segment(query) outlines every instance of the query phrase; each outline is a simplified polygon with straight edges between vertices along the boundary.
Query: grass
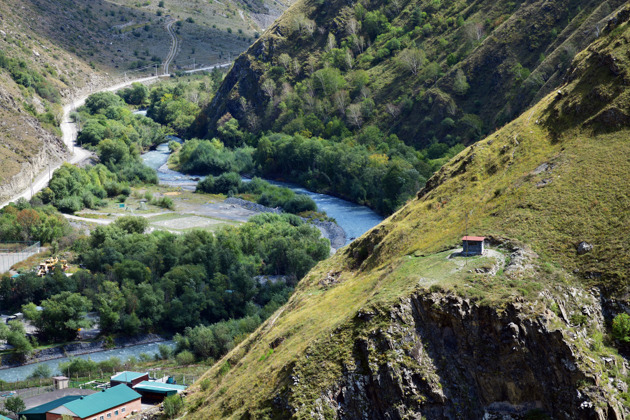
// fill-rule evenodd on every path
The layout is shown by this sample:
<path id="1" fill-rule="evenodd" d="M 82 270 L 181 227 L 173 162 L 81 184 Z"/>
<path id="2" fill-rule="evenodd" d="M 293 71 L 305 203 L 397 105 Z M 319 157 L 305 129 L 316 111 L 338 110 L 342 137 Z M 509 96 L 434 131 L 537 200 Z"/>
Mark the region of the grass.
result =
<path id="1" fill-rule="evenodd" d="M 479 305 L 500 314 L 515 302 L 523 302 L 519 313 L 525 317 L 550 316 L 547 328 L 563 333 L 584 331 L 594 339 L 573 339 L 577 365 L 584 372 L 614 374 L 592 355 L 614 353 L 600 334 L 590 330 L 597 322 L 580 316 L 586 288 L 596 285 L 609 293 L 628 287 L 630 219 L 630 199 L 627 188 L 630 172 L 628 127 L 602 132 L 586 124 L 587 113 L 571 121 L 571 127 L 562 133 L 554 132 L 554 116 L 579 100 L 579 70 L 575 83 L 564 87 L 562 99 L 552 94 L 509 125 L 459 154 L 439 171 L 422 194 L 363 237 L 318 265 L 302 280 L 288 303 L 204 375 L 209 384 L 202 393 L 195 386 L 188 402 L 190 418 L 239 418 L 247 413 L 253 417 L 283 417 L 282 402 L 286 403 L 295 418 L 309 417 L 313 412 L 326 413 L 317 401 L 339 385 L 343 375 L 359 363 L 353 350 L 373 334 L 408 328 L 410 320 L 397 320 L 392 311 L 414 293 L 456 294 L 471 300 L 469 305 Z M 531 249 L 529 266 L 520 271 L 500 270 L 496 276 L 472 273 L 445 258 L 464 232 L 467 214 L 469 234 L 508 238 L 512 246 Z M 368 362 L 389 368 L 398 362 L 419 374 L 436 371 L 405 358 L 405 345 L 391 338 L 399 347 L 371 350 Z M 596 57 L 612 47 L 605 36 L 590 54 Z M 594 251 L 578 256 L 576 248 L 581 240 L 593 244 Z M 584 73 L 590 69 L 588 53 L 573 64 Z M 548 308 L 560 310 L 560 301 L 569 316 L 569 326 Z M 611 72 L 594 81 L 600 84 L 619 83 Z M 567 300 L 567 286 L 580 291 L 571 306 Z M 489 262 L 481 258 L 468 260 L 471 267 L 487 267 Z M 611 397 L 619 393 L 601 382 L 599 386 Z M 218 373 L 226 360 L 232 367 L 224 376 Z M 544 163 L 551 164 L 551 170 L 535 171 Z M 357 321 L 371 313 L 369 323 Z M 601 108 L 620 105 L 612 101 Z M 281 344 L 269 351 L 273 342 Z"/>

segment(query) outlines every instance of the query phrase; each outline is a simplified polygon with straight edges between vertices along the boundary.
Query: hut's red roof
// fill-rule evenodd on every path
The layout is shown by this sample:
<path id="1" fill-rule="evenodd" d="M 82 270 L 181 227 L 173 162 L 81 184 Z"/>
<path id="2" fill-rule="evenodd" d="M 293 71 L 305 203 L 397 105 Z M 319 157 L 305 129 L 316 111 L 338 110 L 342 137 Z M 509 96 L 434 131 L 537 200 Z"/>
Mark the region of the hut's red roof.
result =
<path id="1" fill-rule="evenodd" d="M 462 241 L 484 241 L 485 239 L 485 237 L 471 236 L 464 236 L 462 239 Z"/>

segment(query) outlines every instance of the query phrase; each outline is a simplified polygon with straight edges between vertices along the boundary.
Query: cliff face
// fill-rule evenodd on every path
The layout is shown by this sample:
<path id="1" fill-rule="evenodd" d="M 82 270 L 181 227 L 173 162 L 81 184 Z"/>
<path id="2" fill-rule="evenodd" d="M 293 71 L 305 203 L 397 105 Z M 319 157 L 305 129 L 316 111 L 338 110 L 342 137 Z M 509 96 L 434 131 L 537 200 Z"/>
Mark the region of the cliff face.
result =
<path id="1" fill-rule="evenodd" d="M 627 121 L 630 30 L 630 13 L 625 9 L 615 13 L 596 41 L 576 55 L 562 86 L 505 127 L 460 153 L 431 179 L 416 198 L 371 231 L 314 268 L 299 284 L 289 302 L 215 366 L 193 387 L 187 402 L 186 418 L 362 418 L 387 419 L 496 418 L 621 419 L 629 416 L 627 347 L 611 330 L 611 319 L 628 308 L 630 207 L 627 185 L 630 177 L 630 127 Z M 463 233 L 488 236 L 488 252 L 482 257 L 461 258 L 458 248 Z"/>
<path id="2" fill-rule="evenodd" d="M 354 356 L 347 361 L 341 377 L 321 394 L 307 414 L 296 404 L 285 407 L 299 417 L 333 418 L 414 418 L 419 415 L 427 419 L 462 418 L 515 418 L 540 410 L 554 413 L 554 418 L 620 418 L 625 411 L 621 403 L 597 387 L 602 381 L 583 365 L 586 358 L 575 343 L 578 339 L 552 327 L 558 316 L 548 310 L 538 314 L 527 307 L 532 304 L 521 299 L 500 309 L 477 305 L 469 299 L 442 293 L 420 293 L 404 298 L 386 313 L 360 312 L 355 323 L 365 323 L 366 335 L 354 337 Z M 603 319 L 596 294 L 574 290 L 596 321 L 593 325 L 603 330 Z M 295 383 L 291 394 L 300 393 L 300 369 L 295 369 L 292 376 Z M 369 319 L 378 315 L 380 323 Z"/>

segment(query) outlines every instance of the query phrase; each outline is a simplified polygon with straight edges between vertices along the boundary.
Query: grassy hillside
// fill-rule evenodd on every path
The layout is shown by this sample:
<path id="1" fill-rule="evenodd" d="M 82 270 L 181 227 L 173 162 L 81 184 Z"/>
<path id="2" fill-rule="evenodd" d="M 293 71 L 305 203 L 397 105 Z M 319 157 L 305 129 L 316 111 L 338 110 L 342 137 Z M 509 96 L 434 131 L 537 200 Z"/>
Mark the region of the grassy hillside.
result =
<path id="1" fill-rule="evenodd" d="M 608 335 L 607 321 L 623 306 L 629 271 L 630 198 L 627 187 L 630 174 L 628 100 L 630 12 L 626 9 L 615 16 L 599 39 L 578 55 L 568 70 L 567 82 L 503 128 L 460 153 L 440 170 L 414 200 L 354 243 L 311 271 L 299 286 L 291 300 L 262 327 L 218 363 L 197 383 L 188 399 L 186 418 L 412 418 L 421 414 L 426 418 L 480 418 L 486 413 L 550 416 L 557 418 L 618 418 L 628 411 L 627 374 L 614 346 L 623 346 Z M 494 254 L 464 261 L 449 258 L 465 230 L 466 217 L 470 234 L 490 236 Z M 594 246 L 590 252 L 577 252 L 582 240 Z"/>
<path id="2" fill-rule="evenodd" d="M 242 5 L 212 2 L 202 6 L 199 2 L 166 0 L 162 1 L 108 0 L 98 0 L 90 3 L 89 7 L 77 0 L 29 0 L 23 4 L 22 11 L 29 29 L 96 66 L 117 74 L 127 71 L 132 76 L 134 70 L 161 63 L 166 57 L 171 46 L 171 39 L 164 26 L 169 20 L 178 20 L 175 29 L 182 44 L 174 62 L 177 68 L 187 69 L 197 65 L 206 65 L 222 62 L 241 53 L 264 28 L 252 18 Z M 283 11 L 283 2 L 270 12 L 262 1 L 260 11 L 275 17 Z M 31 25 L 32 21 L 37 21 L 38 25 Z M 152 72 L 146 69 L 142 74 Z"/>

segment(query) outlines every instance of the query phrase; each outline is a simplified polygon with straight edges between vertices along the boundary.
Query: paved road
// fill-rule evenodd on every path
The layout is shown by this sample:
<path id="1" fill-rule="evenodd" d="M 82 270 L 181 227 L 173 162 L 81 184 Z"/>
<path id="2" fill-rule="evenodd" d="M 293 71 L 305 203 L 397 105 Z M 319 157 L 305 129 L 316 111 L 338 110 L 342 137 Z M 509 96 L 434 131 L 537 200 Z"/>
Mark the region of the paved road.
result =
<path id="1" fill-rule="evenodd" d="M 172 41 L 171 48 L 167 57 L 163 64 L 164 70 L 165 75 L 169 74 L 169 67 L 171 63 L 174 59 L 177 54 L 178 49 L 179 45 L 178 44 L 179 42 L 177 36 L 172 28 L 172 27 L 176 20 L 172 20 L 174 21 L 170 21 L 166 24 L 166 28 L 170 36 Z"/>
<path id="2" fill-rule="evenodd" d="M 76 145 L 76 140 L 78 132 L 77 126 L 70 118 L 71 112 L 84 104 L 89 95 L 85 95 L 64 106 L 64 113 L 60 127 L 63 134 L 62 139 L 71 154 L 65 161 L 73 164 L 77 164 L 91 156 L 91 152 Z M 35 194 L 45 188 L 48 184 L 50 174 L 60 167 L 61 163 L 44 169 L 34 180 L 31 188 L 31 185 L 5 202 L 0 202 L 0 209 L 12 202 L 14 202 L 21 198 L 30 199 Z M 164 63 L 165 73 L 162 77 L 169 77 L 172 76 L 168 73 L 169 67 L 176 54 L 179 47 L 179 42 L 172 28 L 175 21 L 171 21 L 166 27 L 172 39 L 171 49 L 167 58 Z M 147 77 L 126 81 L 101 90 L 101 91 L 116 91 L 129 86 L 133 83 L 145 83 L 159 78 L 156 76 Z M 223 63 L 184 72 L 186 73 L 192 73 L 211 70 L 215 68 L 222 68 L 229 67 L 232 63 Z"/>
<path id="3" fill-rule="evenodd" d="M 75 144 L 78 132 L 76 124 L 70 120 L 70 115 L 73 110 L 83 105 L 89 95 L 85 95 L 64 106 L 64 113 L 60 127 L 62 132 L 62 138 L 70 153 L 65 161 L 74 164 L 79 162 L 90 156 L 91 152 L 78 146 Z M 39 175 L 35 177 L 32 187 L 28 187 L 5 202 L 0 203 L 0 209 L 12 202 L 14 202 L 21 198 L 29 199 L 35 194 L 47 186 L 49 179 L 49 173 L 53 172 L 61 166 L 61 163 L 44 169 Z M 158 78 L 155 76 L 123 82 L 102 90 L 103 91 L 115 91 L 129 86 L 136 81 L 141 83 Z"/>

